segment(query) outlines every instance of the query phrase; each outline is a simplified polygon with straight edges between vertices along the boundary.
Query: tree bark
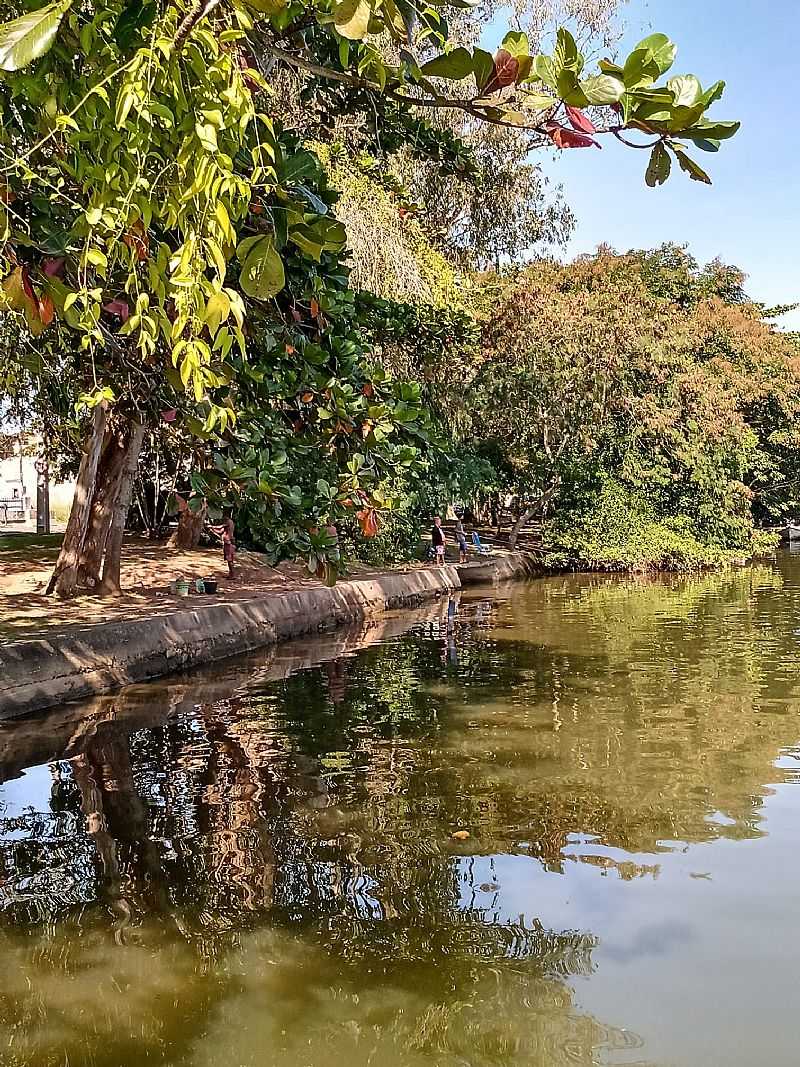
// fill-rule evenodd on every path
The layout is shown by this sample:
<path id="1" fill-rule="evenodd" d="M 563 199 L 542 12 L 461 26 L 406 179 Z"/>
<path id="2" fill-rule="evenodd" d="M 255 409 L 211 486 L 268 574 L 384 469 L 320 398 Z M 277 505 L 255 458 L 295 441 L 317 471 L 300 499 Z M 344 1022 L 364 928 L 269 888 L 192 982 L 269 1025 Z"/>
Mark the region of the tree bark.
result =
<path id="1" fill-rule="evenodd" d="M 144 435 L 144 427 L 139 424 L 133 424 L 126 448 L 109 530 L 103 570 L 103 575 L 99 590 L 102 595 L 120 595 L 120 565 L 122 545 L 126 521 L 130 507 L 133 485 Z"/>
<path id="2" fill-rule="evenodd" d="M 116 499 L 118 495 L 126 451 L 126 443 L 123 434 L 117 431 L 107 431 L 105 444 L 99 461 L 89 522 L 78 570 L 79 583 L 95 589 L 100 581 L 103 558 L 106 548 Z"/>
<path id="3" fill-rule="evenodd" d="M 520 533 L 525 524 L 529 521 L 534 512 L 533 508 L 528 507 L 523 509 L 521 514 L 514 524 L 509 535 L 509 548 L 514 551 Z"/>
<path id="4" fill-rule="evenodd" d="M 194 549 L 198 547 L 206 516 L 206 506 L 205 501 L 198 512 L 191 510 L 185 501 L 180 506 L 178 526 L 168 541 L 168 547 L 183 550 Z"/>
<path id="5" fill-rule="evenodd" d="M 97 469 L 103 443 L 108 414 L 107 404 L 104 400 L 94 408 L 92 431 L 81 459 L 70 515 L 57 561 L 46 590 L 48 595 L 55 591 L 60 598 L 74 595 L 77 587 L 79 562 L 87 531 L 96 482 Z"/>

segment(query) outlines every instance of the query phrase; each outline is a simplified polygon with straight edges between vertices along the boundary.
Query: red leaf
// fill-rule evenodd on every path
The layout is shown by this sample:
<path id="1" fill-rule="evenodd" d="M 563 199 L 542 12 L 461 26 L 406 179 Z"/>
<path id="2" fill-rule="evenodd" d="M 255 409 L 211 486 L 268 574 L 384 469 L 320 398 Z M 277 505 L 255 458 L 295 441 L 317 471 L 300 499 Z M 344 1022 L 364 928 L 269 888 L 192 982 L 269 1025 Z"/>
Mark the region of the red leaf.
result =
<path id="1" fill-rule="evenodd" d="M 573 129 L 589 134 L 595 133 L 596 129 L 588 117 L 580 109 L 566 105 L 566 113 L 569 121 Z"/>
<path id="2" fill-rule="evenodd" d="M 175 421 L 177 413 L 175 409 L 171 409 L 160 412 L 162 420 L 166 423 L 171 423 Z"/>
<path id="3" fill-rule="evenodd" d="M 149 238 L 143 227 L 141 220 L 137 220 L 126 233 L 123 234 L 122 240 L 125 245 L 132 250 L 140 262 L 146 261 L 149 257 Z"/>
<path id="4" fill-rule="evenodd" d="M 103 305 L 103 310 L 119 318 L 124 322 L 129 318 L 130 312 L 128 302 L 120 298 L 116 298 Z"/>
<path id="5" fill-rule="evenodd" d="M 27 297 L 31 300 L 35 307 L 37 314 L 40 314 L 39 300 L 33 288 L 29 275 L 27 267 L 21 267 L 21 279 L 24 292 Z"/>
<path id="6" fill-rule="evenodd" d="M 593 138 L 583 133 L 573 131 L 552 122 L 546 127 L 546 131 L 556 146 L 562 149 L 567 148 L 575 148 L 595 146 L 599 148 L 602 147 Z"/>
<path id="7" fill-rule="evenodd" d="M 63 277 L 65 262 L 65 257 L 50 257 L 42 260 L 42 270 L 46 277 Z"/>
<path id="8" fill-rule="evenodd" d="M 55 313 L 54 304 L 52 298 L 48 295 L 44 293 L 39 302 L 39 312 L 42 323 L 45 327 L 53 321 Z"/>
<path id="9" fill-rule="evenodd" d="M 489 95 L 507 86 L 515 83 L 519 72 L 519 60 L 502 48 L 497 51 L 494 60 L 494 70 L 483 91 L 483 95 Z"/>
<path id="10" fill-rule="evenodd" d="M 371 508 L 366 508 L 357 512 L 357 517 L 361 528 L 362 534 L 365 538 L 371 538 L 377 535 L 379 528 L 379 521 L 375 509 Z"/>

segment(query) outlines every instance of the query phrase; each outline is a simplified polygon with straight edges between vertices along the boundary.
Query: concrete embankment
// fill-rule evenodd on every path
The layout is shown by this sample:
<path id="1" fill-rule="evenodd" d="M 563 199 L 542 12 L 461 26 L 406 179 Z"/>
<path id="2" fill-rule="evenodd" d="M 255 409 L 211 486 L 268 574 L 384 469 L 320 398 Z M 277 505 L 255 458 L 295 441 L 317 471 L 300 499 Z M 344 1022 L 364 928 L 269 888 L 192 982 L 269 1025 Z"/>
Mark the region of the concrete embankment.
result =
<path id="1" fill-rule="evenodd" d="M 389 573 L 340 583 L 331 589 L 320 587 L 298 588 L 275 596 L 209 604 L 152 617 L 141 617 L 66 631 L 56 635 L 13 641 L 0 645 L 0 718 L 9 718 L 217 660 L 311 632 L 326 630 L 450 593 L 466 585 L 534 575 L 535 571 L 531 558 L 519 553 L 500 556 L 459 567 L 446 566 Z"/>

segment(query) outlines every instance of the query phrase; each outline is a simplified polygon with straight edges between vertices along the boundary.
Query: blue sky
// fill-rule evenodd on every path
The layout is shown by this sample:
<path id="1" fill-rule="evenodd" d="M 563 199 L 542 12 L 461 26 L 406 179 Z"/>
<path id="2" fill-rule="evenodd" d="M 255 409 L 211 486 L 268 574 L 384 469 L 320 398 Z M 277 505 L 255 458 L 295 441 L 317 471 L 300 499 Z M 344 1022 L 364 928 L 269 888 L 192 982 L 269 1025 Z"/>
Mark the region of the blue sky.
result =
<path id="1" fill-rule="evenodd" d="M 742 268 L 749 276 L 748 291 L 753 298 L 772 304 L 800 301 L 800 141 L 795 100 L 800 69 L 800 8 L 794 0 L 633 0 L 621 8 L 627 32 L 620 47 L 626 53 L 639 39 L 654 31 L 666 32 L 679 46 L 674 73 L 696 73 L 705 87 L 721 77 L 728 83 L 725 95 L 710 112 L 713 117 L 742 120 L 742 130 L 716 154 L 696 153 L 699 162 L 710 174 L 715 185 L 707 188 L 677 171 L 664 186 L 651 191 L 643 183 L 647 155 L 607 141 L 603 150 L 566 150 L 543 165 L 550 178 L 563 184 L 566 196 L 579 220 L 568 250 L 569 255 L 592 250 L 604 241 L 619 249 L 656 246 L 668 240 L 686 244 L 702 263 L 717 256 Z M 784 318 L 784 325 L 800 329 L 800 311 Z"/>

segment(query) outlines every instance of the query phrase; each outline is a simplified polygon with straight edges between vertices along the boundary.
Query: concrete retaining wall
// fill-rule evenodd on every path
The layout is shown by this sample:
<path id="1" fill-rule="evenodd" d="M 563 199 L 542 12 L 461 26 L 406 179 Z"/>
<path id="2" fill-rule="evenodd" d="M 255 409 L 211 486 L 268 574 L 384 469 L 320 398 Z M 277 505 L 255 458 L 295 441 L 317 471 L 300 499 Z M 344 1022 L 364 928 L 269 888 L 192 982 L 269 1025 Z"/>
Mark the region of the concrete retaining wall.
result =
<path id="1" fill-rule="evenodd" d="M 312 587 L 266 598 L 217 603 L 154 617 L 139 617 L 48 637 L 13 641 L 0 646 L 0 718 L 9 718 L 213 661 L 318 630 L 325 630 L 380 614 L 393 608 L 414 604 L 457 590 L 460 586 L 534 574 L 529 558 L 515 554 L 458 567 L 448 566 L 389 573 L 381 576 L 339 583 L 333 588 Z"/>

